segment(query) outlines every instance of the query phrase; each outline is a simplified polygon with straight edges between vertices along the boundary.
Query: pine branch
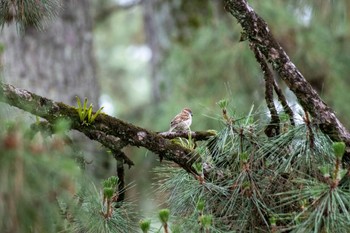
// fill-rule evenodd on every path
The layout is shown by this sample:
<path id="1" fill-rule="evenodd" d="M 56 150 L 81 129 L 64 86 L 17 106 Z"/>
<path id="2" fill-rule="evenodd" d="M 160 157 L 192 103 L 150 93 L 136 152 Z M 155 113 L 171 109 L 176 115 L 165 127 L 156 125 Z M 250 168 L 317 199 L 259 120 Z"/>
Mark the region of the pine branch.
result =
<path id="1" fill-rule="evenodd" d="M 55 102 L 51 100 L 22 89 L 15 88 L 14 86 L 0 82 L 0 101 L 19 108 L 23 110 L 45 119 L 52 124 L 63 118 L 71 122 L 71 128 L 79 131 L 83 133 L 91 139 L 99 142 L 105 146 L 112 149 L 117 149 L 114 144 L 116 140 L 120 140 L 125 143 L 132 146 L 143 147 L 151 151 L 165 159 L 176 163 L 191 174 L 198 175 L 196 171 L 192 168 L 192 163 L 199 159 L 199 155 L 190 150 L 168 140 L 154 132 L 145 129 L 131 124 L 105 114 L 99 114 L 92 124 L 89 125 L 81 124 L 79 118 L 76 108 L 60 102 Z"/>
<path id="2" fill-rule="evenodd" d="M 62 8 L 62 2 L 59 0 L 2 0 L 0 3 L 0 27 L 2 27 L 6 24 L 10 24 L 12 22 L 18 24 L 20 29 L 23 29 L 34 26 L 36 28 L 42 28 L 43 24 L 47 20 L 55 18 L 60 12 Z"/>
<path id="3" fill-rule="evenodd" d="M 320 97 L 310 84 L 303 76 L 297 68 L 291 61 L 286 53 L 273 36 L 266 22 L 248 5 L 247 0 L 225 0 L 225 9 L 235 17 L 241 25 L 248 40 L 258 48 L 268 61 L 294 94 L 295 94 L 302 107 L 307 110 L 318 124 L 323 133 L 327 134 L 333 141 L 344 141 L 348 148 L 347 153 L 345 157 L 350 157 L 350 135 L 348 131 L 338 119 L 333 111 Z"/>

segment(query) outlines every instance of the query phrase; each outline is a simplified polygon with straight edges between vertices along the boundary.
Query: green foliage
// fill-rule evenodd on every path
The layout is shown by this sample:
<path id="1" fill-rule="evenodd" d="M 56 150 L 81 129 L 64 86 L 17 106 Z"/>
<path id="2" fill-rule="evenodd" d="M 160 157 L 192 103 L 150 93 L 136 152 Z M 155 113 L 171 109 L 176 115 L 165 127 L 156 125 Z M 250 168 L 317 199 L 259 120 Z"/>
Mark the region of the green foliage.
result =
<path id="1" fill-rule="evenodd" d="M 168 223 L 170 215 L 170 213 L 169 209 L 162 209 L 160 210 L 158 215 L 160 220 L 163 225 Z"/>
<path id="2" fill-rule="evenodd" d="M 103 109 L 103 107 L 99 108 L 99 110 L 95 113 L 93 115 L 93 106 L 91 103 L 89 107 L 87 107 L 87 98 L 84 99 L 84 102 L 82 106 L 81 101 L 79 97 L 77 96 L 76 96 L 78 108 L 77 106 L 76 109 L 78 113 L 80 121 L 83 125 L 89 125 L 94 122 L 94 121 L 99 114 L 100 114 Z"/>
<path id="3" fill-rule="evenodd" d="M 155 230 L 155 229 L 151 230 L 150 226 L 151 220 L 140 220 L 139 224 L 143 232 L 158 232 L 156 233 L 162 232 L 162 227 L 165 233 L 169 232 L 170 227 L 172 233 L 189 232 L 222 232 L 212 227 L 213 220 L 213 216 L 209 214 L 205 214 L 204 207 L 205 203 L 200 200 L 199 199 L 197 209 L 193 209 L 192 215 L 186 219 L 178 218 L 174 218 L 171 216 L 172 221 L 170 221 L 170 209 L 161 209 L 158 213 L 158 217 L 162 225 L 159 229 Z"/>
<path id="4" fill-rule="evenodd" d="M 196 149 L 203 159 L 193 164 L 203 176 L 204 181 L 182 171 L 173 168 L 161 170 L 162 174 L 167 173 L 160 190 L 170 192 L 168 203 L 176 221 L 177 225 L 181 225 L 183 231 L 190 232 L 197 232 L 201 229 L 213 232 L 246 232 L 269 231 L 318 232 L 346 232 L 350 229 L 349 218 L 350 201 L 348 201 L 350 183 L 348 174 L 341 164 L 341 156 L 344 152 L 344 143 L 334 143 L 314 125 L 307 121 L 293 127 L 289 126 L 279 135 L 273 138 L 266 138 L 263 132 L 264 126 L 254 120 L 255 113 L 251 112 L 244 118 L 239 118 L 232 124 L 226 124 L 218 134 L 208 142 Z M 282 122 L 281 127 L 285 126 L 289 122 Z M 199 226 L 192 223 L 199 221 Z M 340 156 L 333 156 L 336 152 Z"/>
<path id="5" fill-rule="evenodd" d="M 141 229 L 143 233 L 148 233 L 150 229 L 151 222 L 152 221 L 147 219 L 145 220 L 141 220 L 139 223 Z"/>
<path id="6" fill-rule="evenodd" d="M 81 179 L 81 172 L 79 168 L 72 158 L 73 152 L 70 148 L 58 143 L 61 138 L 55 138 L 49 139 L 43 138 L 40 132 L 36 134 L 33 138 L 28 137 L 30 134 L 22 130 L 19 124 L 9 126 L 6 132 L 0 131 L 0 149 L 1 153 L 0 160 L 0 196 L 2 200 L 0 203 L 0 218 L 1 216 L 0 227 L 3 232 L 15 232 L 19 233 L 36 232 L 58 232 L 64 230 L 66 221 L 62 215 L 62 209 L 58 208 L 58 203 L 63 203 L 73 211 L 76 210 L 73 201 L 75 193 L 79 187 L 77 181 Z"/>
<path id="7" fill-rule="evenodd" d="M 103 201 L 102 192 L 98 191 L 88 177 L 81 169 L 75 161 L 76 153 L 72 148 L 65 143 L 65 137 L 61 134 L 48 136 L 40 132 L 34 133 L 30 130 L 23 130 L 20 124 L 9 124 L 5 132 L 1 127 L 0 136 L 0 200 L 0 215 L 1 219 L 0 226 L 2 232 L 13 232 L 20 233 L 35 232 L 40 233 L 73 232 L 109 232 L 135 232 L 138 227 L 133 218 L 137 216 L 131 211 L 130 204 L 124 203 L 116 209 L 112 202 L 113 212 L 107 219 L 102 212 L 101 205 Z M 103 182 L 110 187 L 117 183 L 116 177 L 112 177 Z M 60 133 L 66 123 L 60 122 L 55 127 Z M 111 193 L 104 192 L 109 198 Z"/>
<path id="8" fill-rule="evenodd" d="M 350 228 L 350 214 L 349 209 L 350 205 L 349 198 L 350 193 L 349 190 L 349 186 L 337 186 L 333 183 L 324 182 L 312 177 L 308 177 L 308 179 L 296 179 L 292 182 L 295 184 L 294 189 L 276 195 L 278 196 L 282 196 L 280 203 L 281 206 L 289 206 L 293 205 L 300 206 L 300 208 L 289 214 L 288 218 L 290 222 L 289 229 L 293 229 L 293 232 L 348 232 Z M 301 207 L 299 203 L 304 203 Z"/>
<path id="9" fill-rule="evenodd" d="M 204 215 L 200 216 L 199 220 L 201 224 L 204 228 L 205 229 L 209 229 L 212 223 L 212 216 L 210 215 Z"/>
<path id="10" fill-rule="evenodd" d="M 137 221 L 138 215 L 134 212 L 134 208 L 131 204 L 127 202 L 123 202 L 121 206 L 116 207 L 115 203 L 112 198 L 106 200 L 100 191 L 92 184 L 90 185 L 80 191 L 77 195 L 81 202 L 81 210 L 76 214 L 79 214 L 79 221 L 74 222 L 71 227 L 76 232 L 84 232 L 93 233 L 97 232 L 106 233 L 116 233 L 133 232 L 137 232 L 139 228 Z M 108 202 L 110 203 L 108 206 Z"/>
<path id="11" fill-rule="evenodd" d="M 102 185 L 103 183 L 103 188 L 114 188 L 118 182 L 118 177 L 114 176 L 112 176 L 107 179 L 103 180 Z"/>
<path id="12" fill-rule="evenodd" d="M 171 141 L 180 145 L 183 147 L 193 150 L 196 146 L 196 145 L 192 138 L 191 132 L 190 128 L 188 134 L 188 139 L 184 138 L 179 138 L 181 137 L 173 139 Z"/>
<path id="13" fill-rule="evenodd" d="M 228 105 L 228 100 L 226 99 L 225 99 L 218 101 L 217 104 L 221 109 L 227 109 Z"/>
<path id="14" fill-rule="evenodd" d="M 58 135 L 62 135 L 68 131 L 71 127 L 69 126 L 71 126 L 71 122 L 69 120 L 65 119 L 58 119 L 55 123 L 53 127 L 54 127 L 54 133 Z"/>
<path id="15" fill-rule="evenodd" d="M 176 225 L 172 225 L 171 230 L 172 233 L 181 233 L 181 227 L 179 225 L 175 224 Z"/>
<path id="16" fill-rule="evenodd" d="M 339 159 L 341 159 L 343 157 L 345 150 L 346 146 L 344 142 L 334 142 L 332 146 L 334 151 L 335 157 Z"/>
<path id="17" fill-rule="evenodd" d="M 197 203 L 196 209 L 200 212 L 203 212 L 205 205 L 205 201 L 200 199 Z"/>
<path id="18" fill-rule="evenodd" d="M 108 219 L 112 217 L 113 215 L 113 205 L 117 200 L 116 186 L 118 182 L 118 177 L 112 176 L 107 179 L 103 180 L 102 185 L 103 183 L 103 202 L 102 204 L 103 208 L 101 212 L 104 217 Z"/>

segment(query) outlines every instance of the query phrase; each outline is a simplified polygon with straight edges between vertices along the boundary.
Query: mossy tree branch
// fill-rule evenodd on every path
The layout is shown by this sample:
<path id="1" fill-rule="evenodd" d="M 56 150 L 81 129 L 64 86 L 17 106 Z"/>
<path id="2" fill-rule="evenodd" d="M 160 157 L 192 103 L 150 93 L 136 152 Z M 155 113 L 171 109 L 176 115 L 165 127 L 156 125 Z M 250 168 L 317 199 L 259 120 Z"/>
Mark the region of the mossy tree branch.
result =
<path id="1" fill-rule="evenodd" d="M 266 22 L 248 5 L 247 0 L 224 0 L 226 10 L 234 16 L 242 27 L 247 38 L 254 47 L 258 48 L 273 68 L 296 96 L 299 102 L 305 110 L 309 112 L 313 118 L 315 123 L 318 124 L 323 133 L 327 134 L 333 141 L 344 141 L 346 144 L 348 149 L 345 157 L 350 157 L 350 135 L 348 131 L 338 119 L 332 109 L 324 102 L 297 68 L 291 61 L 286 53 L 273 36 Z"/>
<path id="2" fill-rule="evenodd" d="M 116 151 L 121 149 L 119 148 L 127 145 L 143 147 L 157 154 L 162 158 L 176 163 L 188 172 L 197 176 L 197 172 L 193 169 L 192 165 L 200 156 L 193 151 L 183 147 L 161 136 L 156 133 L 123 121 L 105 114 L 99 114 L 93 123 L 88 126 L 80 123 L 79 117 L 75 108 L 59 102 L 55 102 L 51 100 L 22 89 L 15 88 L 14 86 L 0 82 L 0 101 L 19 108 L 45 119 L 52 124 L 63 118 L 71 121 L 71 128 L 80 131 L 90 138 L 99 142 L 105 146 Z"/>
<path id="3" fill-rule="evenodd" d="M 205 141 L 209 139 L 211 137 L 216 135 L 216 133 L 215 132 L 207 131 L 198 131 L 194 132 L 194 131 L 189 132 L 185 131 L 180 131 L 176 132 L 163 132 L 157 133 L 160 135 L 165 138 L 169 139 L 180 138 L 178 137 L 187 138 L 189 137 L 189 133 L 191 134 L 191 138 L 196 140 L 197 141 Z"/>

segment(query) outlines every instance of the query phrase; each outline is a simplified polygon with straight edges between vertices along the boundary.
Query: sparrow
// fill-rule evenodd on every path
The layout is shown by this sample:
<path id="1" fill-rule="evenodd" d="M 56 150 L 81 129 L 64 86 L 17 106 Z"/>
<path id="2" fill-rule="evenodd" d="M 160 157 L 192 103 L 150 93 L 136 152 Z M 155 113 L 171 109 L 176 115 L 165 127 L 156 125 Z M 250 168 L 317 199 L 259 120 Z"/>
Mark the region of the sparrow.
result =
<path id="1" fill-rule="evenodd" d="M 188 130 L 192 122 L 192 117 L 193 115 L 191 109 L 187 108 L 184 108 L 181 112 L 174 117 L 170 124 L 170 127 L 169 132 L 172 132 L 173 130 L 178 131 L 184 130 Z"/>

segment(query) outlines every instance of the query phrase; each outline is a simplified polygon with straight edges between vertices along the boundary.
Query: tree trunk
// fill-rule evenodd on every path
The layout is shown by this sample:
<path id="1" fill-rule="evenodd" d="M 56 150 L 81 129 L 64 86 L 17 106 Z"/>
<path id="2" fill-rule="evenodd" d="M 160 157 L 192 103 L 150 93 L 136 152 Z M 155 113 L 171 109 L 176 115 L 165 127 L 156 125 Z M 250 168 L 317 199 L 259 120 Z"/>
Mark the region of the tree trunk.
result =
<path id="1" fill-rule="evenodd" d="M 151 89 L 153 103 L 158 104 L 171 90 L 170 86 L 167 81 L 164 72 L 164 62 L 173 43 L 178 43 L 187 44 L 192 38 L 198 28 L 206 21 L 210 21 L 213 16 L 214 9 L 218 4 L 211 4 L 211 2 L 204 2 L 200 0 L 193 0 L 189 1 L 183 0 L 145 0 L 141 3 L 143 4 L 144 20 L 144 27 L 147 43 L 152 52 L 152 56 L 150 61 L 151 79 Z"/>
<path id="2" fill-rule="evenodd" d="M 153 103 L 157 104 L 161 101 L 162 97 L 161 90 L 161 84 L 164 80 L 164 76 L 163 72 L 161 68 L 164 60 L 164 56 L 165 52 L 169 49 L 170 45 L 170 33 L 172 26 L 171 17 L 169 17 L 170 7 L 169 1 L 151 0 L 143 0 L 144 23 L 146 42 L 152 52 L 150 63 L 151 91 L 151 98 Z"/>
<path id="3" fill-rule="evenodd" d="M 76 106 L 76 95 L 82 100 L 87 96 L 88 102 L 94 104 L 94 110 L 98 109 L 98 101 L 100 89 L 96 75 L 96 70 L 93 50 L 92 17 L 90 0 L 83 0 L 77 1 L 63 0 L 64 9 L 61 10 L 60 14 L 51 21 L 43 24 L 45 29 L 39 30 L 33 27 L 26 28 L 23 32 L 18 31 L 15 24 L 5 27 L 2 32 L 1 38 L 5 48 L 3 55 L 4 78 L 5 82 L 13 85 L 36 93 L 57 101 Z M 94 164 L 87 169 L 93 168 L 93 172 L 95 176 L 103 176 L 105 172 L 112 168 L 109 165 L 110 157 L 106 156 L 95 156 L 97 153 L 101 155 L 101 151 L 97 152 L 98 144 L 91 144 L 90 140 L 75 133 L 72 136 L 79 147 L 83 149 L 88 161 L 94 160 Z M 16 114 L 11 113 L 4 115 L 10 117 Z M 11 112 L 5 108 L 7 112 Z"/>
<path id="4" fill-rule="evenodd" d="M 89 0 L 75 1 L 63 0 L 64 9 L 58 17 L 46 24 L 44 30 L 38 30 L 34 28 L 28 28 L 22 33 L 17 30 L 15 25 L 13 24 L 3 29 L 1 38 L 5 48 L 3 56 L 4 76 L 5 81 L 19 87 L 24 88 L 52 99 L 70 104 L 76 103 L 75 96 L 82 98 L 87 97 L 92 104 L 98 105 L 99 88 L 95 73 L 95 63 L 93 55 L 92 42 L 92 22 L 90 12 L 90 4 Z"/>

